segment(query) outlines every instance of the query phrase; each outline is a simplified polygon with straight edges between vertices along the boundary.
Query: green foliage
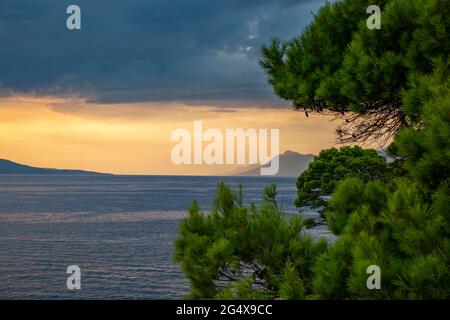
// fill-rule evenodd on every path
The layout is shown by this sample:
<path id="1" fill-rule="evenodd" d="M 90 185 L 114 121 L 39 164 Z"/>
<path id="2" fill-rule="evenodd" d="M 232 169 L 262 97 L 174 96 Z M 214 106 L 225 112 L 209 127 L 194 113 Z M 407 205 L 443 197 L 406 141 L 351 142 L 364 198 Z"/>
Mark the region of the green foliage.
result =
<path id="1" fill-rule="evenodd" d="M 350 206 L 340 230 L 342 235 L 332 247 L 318 259 L 314 268 L 316 276 L 314 283 L 314 292 L 318 297 L 326 299 L 347 298 L 370 299 L 448 299 L 450 295 L 450 247 L 448 211 L 443 207 L 449 204 L 450 199 L 448 185 L 443 185 L 435 195 L 431 205 L 424 199 L 418 186 L 402 178 L 393 186 L 367 184 L 363 191 L 359 191 L 358 195 L 365 194 L 359 204 Z M 370 265 L 378 265 L 382 271 L 382 290 L 368 290 L 366 284 L 367 277 L 366 268 Z M 384 191 L 386 200 L 385 205 L 380 207 L 383 202 L 377 198 Z M 356 184 L 356 181 L 342 181 L 341 186 L 347 184 Z M 373 192 L 378 196 L 373 198 L 368 195 Z M 351 190 L 352 194 L 356 195 L 355 190 Z"/>
<path id="2" fill-rule="evenodd" d="M 373 32 L 360 23 L 334 73 L 309 86 L 312 91 L 304 91 L 301 98 L 294 104 L 305 106 L 314 96 L 324 100 L 320 106 L 335 111 L 346 111 L 345 100 L 350 110 L 362 114 L 366 113 L 371 100 L 383 100 L 390 103 L 400 101 L 401 112 L 407 116 L 408 124 L 399 132 L 390 148 L 391 153 L 403 160 L 396 163 L 396 175 L 405 175 L 406 179 L 395 180 L 392 174 L 385 175 L 383 182 L 351 177 L 338 182 L 325 215 L 330 229 L 340 236 L 336 243 L 318 259 L 314 268 L 315 278 L 313 285 L 315 297 L 333 299 L 353 298 L 364 299 L 448 299 L 450 295 L 449 199 L 450 151 L 450 104 L 448 66 L 449 1 L 438 0 L 420 1 L 393 0 L 387 2 L 382 15 L 382 32 Z M 366 282 L 367 278 L 366 267 L 373 264 L 382 269 L 382 290 L 367 290 Z M 300 66 L 306 55 L 318 53 L 308 49 L 305 55 L 289 55 L 291 44 L 286 44 L 285 66 L 292 63 L 289 59 L 297 60 Z M 315 199 L 311 189 L 299 190 L 299 201 Z M 308 81 L 301 67 L 297 72 L 297 81 Z M 359 1 L 344 1 L 341 5 L 359 5 Z M 332 18 L 331 9 L 325 9 L 321 14 Z M 310 35 L 306 33 L 296 41 L 305 42 Z M 302 180 L 299 186 L 303 188 L 309 185 L 307 180 Z M 321 171 L 325 166 L 320 162 L 316 171 Z M 342 47 L 342 43 L 332 43 L 336 48 Z M 311 181 L 318 185 L 316 177 L 311 176 Z M 283 96 L 294 101 L 294 96 Z M 350 22 L 341 20 L 337 24 Z M 318 18 L 315 23 L 322 24 Z M 287 78 L 279 81 L 291 81 Z"/>
<path id="3" fill-rule="evenodd" d="M 448 78 L 443 81 L 430 81 L 434 86 L 428 88 L 429 92 L 422 100 L 424 104 L 420 118 L 420 128 L 404 128 L 396 138 L 392 147 L 397 155 L 405 159 L 403 164 L 406 174 L 405 178 L 389 180 L 385 183 L 374 181 L 364 185 L 362 181 L 352 178 L 344 180 L 338 184 L 326 214 L 330 229 L 341 236 L 333 247 L 319 258 L 315 267 L 314 293 L 321 298 L 333 298 L 340 297 L 364 299 L 448 299 L 450 295 L 450 219 L 449 160 L 450 102 L 448 90 Z M 365 268 L 373 263 L 382 269 L 382 290 L 367 290 Z M 331 265 L 333 272 L 324 270 Z M 327 283 L 331 283 L 332 287 L 327 287 Z"/>
<path id="4" fill-rule="evenodd" d="M 366 25 L 367 14 L 366 9 L 373 2 L 362 0 L 346 0 L 328 4 L 321 8 L 313 21 L 300 36 L 286 42 L 274 39 L 271 44 L 263 47 L 260 63 L 267 73 L 269 82 L 278 96 L 292 103 L 295 108 L 310 111 L 334 113 L 346 120 L 336 130 L 341 142 L 378 141 L 382 138 L 385 143 L 401 128 L 416 125 L 420 120 L 424 100 L 429 96 L 430 76 L 438 71 L 442 74 L 447 74 L 450 51 L 449 33 L 450 29 L 450 0 L 383 0 L 376 3 L 382 9 L 381 30 L 369 30 Z"/>
<path id="5" fill-rule="evenodd" d="M 243 299 L 264 298 L 273 298 L 281 295 L 286 298 L 300 298 L 311 294 L 312 274 L 311 270 L 317 255 L 324 252 L 327 246 L 325 241 L 314 241 L 301 233 L 306 223 L 299 217 L 287 219 L 276 205 L 276 186 L 266 187 L 263 204 L 259 207 L 253 205 L 247 206 L 242 204 L 242 190 L 234 191 L 221 182 L 218 186 L 213 208 L 209 214 L 201 213 L 195 201 L 189 211 L 189 216 L 180 224 L 180 236 L 176 241 L 175 260 L 180 263 L 183 271 L 191 283 L 191 298 L 239 298 Z M 285 279 L 297 279 L 286 285 Z"/>
<path id="6" fill-rule="evenodd" d="M 275 38 L 270 45 L 263 47 L 260 63 L 267 73 L 269 81 L 278 96 L 293 102 L 295 107 L 321 111 L 325 109 L 338 112 L 353 111 L 363 114 L 372 107 L 381 107 L 372 103 L 383 101 L 387 104 L 398 101 L 413 82 L 418 71 L 423 74 L 432 73 L 435 59 L 449 60 L 450 46 L 448 41 L 450 8 L 450 2 L 446 0 L 389 0 L 377 1 L 377 5 L 382 8 L 382 30 L 371 30 L 366 27 L 367 7 L 374 3 L 366 0 L 346 0 L 328 4 L 321 8 L 313 21 L 300 36 L 284 43 Z"/>
<path id="7" fill-rule="evenodd" d="M 435 85 L 435 91 L 441 91 L 445 87 L 445 94 L 441 94 L 426 102 L 423 108 L 423 114 L 421 117 L 421 127 L 419 131 L 412 128 L 406 128 L 399 132 L 394 143 L 398 153 L 406 158 L 405 166 L 413 177 L 422 184 L 431 190 L 436 188 L 442 183 L 450 179 L 450 95 L 450 82 L 448 79 L 443 85 Z"/>
<path id="8" fill-rule="evenodd" d="M 301 174 L 297 180 L 297 194 L 296 205 L 299 207 L 307 205 L 312 203 L 316 205 L 323 204 L 320 200 L 320 195 L 330 195 L 334 190 L 338 182 L 347 177 L 355 177 L 360 179 L 366 183 L 367 182 L 376 179 L 382 179 L 387 172 L 387 165 L 383 157 L 379 156 L 375 150 L 369 149 L 366 150 L 359 147 L 344 147 L 340 149 L 333 148 L 321 151 L 318 157 L 315 158 L 313 162 L 309 164 L 308 169 Z"/>
<path id="9" fill-rule="evenodd" d="M 238 205 L 242 191 L 234 192 L 223 184 L 219 184 L 214 207 L 210 214 L 201 214 L 195 202 L 180 226 L 180 236 L 176 241 L 175 260 L 180 263 L 185 274 L 191 282 L 191 298 L 252 299 L 366 299 L 448 299 L 450 295 L 450 232 L 449 218 L 450 194 L 448 184 L 442 184 L 433 194 L 431 202 L 427 202 L 420 187 L 404 178 L 390 184 L 384 184 L 379 181 L 371 181 L 366 184 L 356 178 L 347 178 L 338 184 L 327 214 L 329 228 L 341 235 L 330 248 L 324 241 L 317 241 L 301 233 L 305 223 L 298 217 L 287 219 L 277 207 L 273 197 L 277 193 L 273 186 L 266 189 L 264 202 L 261 207 Z M 368 290 L 366 284 L 368 275 L 366 271 L 369 265 L 378 265 L 382 271 L 382 290 Z"/>
<path id="10" fill-rule="evenodd" d="M 377 3 L 383 8 L 382 31 L 369 30 L 365 27 L 366 9 L 370 2 L 361 0 L 346 0 L 325 5 L 301 36 L 286 43 L 276 40 L 263 50 L 262 63 L 277 94 L 293 103 L 298 108 L 367 114 L 373 111 L 401 113 L 407 118 L 388 150 L 398 160 L 389 165 L 373 150 L 364 150 L 359 147 L 323 150 L 297 181 L 298 194 L 296 205 L 319 204 L 320 195 L 333 194 L 325 213 L 329 228 L 338 236 L 336 242 L 332 244 L 310 238 L 302 232 L 309 222 L 297 217 L 287 219 L 276 205 L 276 186 L 266 188 L 262 206 L 244 205 L 242 186 L 235 192 L 223 184 L 219 184 L 213 208 L 209 214 L 201 213 L 196 202 L 191 206 L 188 217 L 180 224 L 180 236 L 176 241 L 175 257 L 191 283 L 191 298 L 258 299 L 450 299 L 450 87 L 448 61 L 450 46 L 448 39 L 450 0 L 385 0 Z M 373 264 L 381 268 L 381 290 L 369 290 L 367 286 L 367 268 Z M 377 118 L 382 124 L 369 130 L 382 131 L 390 124 Z"/>
<path id="11" fill-rule="evenodd" d="M 340 110 L 348 103 L 346 98 L 338 92 L 339 80 L 337 76 L 341 67 L 346 49 L 350 42 L 354 33 L 358 28 L 358 24 L 367 16 L 365 12 L 370 1 L 361 0 L 357 1 L 342 1 L 332 4 L 327 4 L 320 9 L 314 20 L 299 37 L 287 42 L 282 42 L 275 38 L 270 45 L 263 47 L 261 64 L 268 74 L 269 80 L 277 94 L 284 99 L 292 101 L 295 106 L 309 108 L 320 108 L 324 105 L 333 110 Z M 325 98 L 318 101 L 317 97 L 333 97 L 333 103 L 328 105 Z"/>
<path id="12" fill-rule="evenodd" d="M 350 238 L 343 236 L 325 253 L 318 257 L 317 261 L 313 268 L 315 276 L 313 283 L 313 290 L 315 299 L 334 299 L 338 300 L 347 298 L 347 293 L 346 289 L 348 276 L 350 273 L 350 268 L 352 261 L 351 249 L 352 243 Z"/>
<path id="13" fill-rule="evenodd" d="M 448 299 L 450 295 L 450 257 L 449 216 L 450 194 L 448 184 L 442 184 L 433 194 L 431 202 L 427 201 L 421 188 L 404 177 L 387 185 L 379 181 L 371 181 L 365 184 L 356 178 L 347 178 L 338 184 L 327 214 L 329 228 L 341 235 L 331 247 L 323 241 L 314 240 L 303 234 L 304 222 L 298 217 L 287 219 L 277 207 L 272 195 L 276 193 L 273 186 L 267 188 L 265 200 L 261 207 L 239 205 L 237 200 L 242 191 L 234 192 L 223 184 L 219 184 L 214 207 L 210 214 L 202 214 L 195 202 L 191 207 L 189 215 L 180 226 L 180 236 L 176 241 L 175 260 L 180 263 L 185 274 L 191 282 L 191 298 L 257 299 Z M 366 271 L 369 265 L 378 265 L 382 271 L 382 290 L 368 290 L 366 283 L 368 275 Z"/>
<path id="14" fill-rule="evenodd" d="M 306 289 L 303 283 L 302 279 L 297 271 L 294 266 L 290 266 L 288 265 L 285 270 L 283 274 L 279 292 L 280 299 L 291 300 L 299 300 L 304 299 L 307 297 L 306 293 Z"/>

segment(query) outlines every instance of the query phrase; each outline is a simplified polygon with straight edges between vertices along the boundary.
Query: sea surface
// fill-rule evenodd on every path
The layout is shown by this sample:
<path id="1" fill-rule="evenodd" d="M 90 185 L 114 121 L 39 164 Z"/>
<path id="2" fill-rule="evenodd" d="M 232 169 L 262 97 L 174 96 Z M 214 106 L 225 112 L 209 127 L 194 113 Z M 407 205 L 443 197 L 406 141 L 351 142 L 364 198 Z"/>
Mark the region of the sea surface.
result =
<path id="1" fill-rule="evenodd" d="M 261 201 L 263 187 L 272 183 L 277 183 L 279 194 L 278 199 L 287 214 L 300 214 L 294 203 L 296 190 L 294 178 L 244 177 L 139 176 L 24 175 L 0 175 L 0 299 L 180 299 L 188 290 L 188 282 L 172 259 L 173 251 L 178 226 L 192 200 L 196 198 L 204 211 L 210 209 L 217 183 L 223 181 L 232 186 L 243 184 L 245 188 L 245 203 Z M 71 265 L 78 265 L 81 270 L 81 290 L 68 290 L 66 283 L 68 275 L 67 268 Z M 330 236 L 324 225 L 310 231 L 315 236 Z M 311 217 L 318 216 L 318 212 L 305 210 L 302 214 Z"/>

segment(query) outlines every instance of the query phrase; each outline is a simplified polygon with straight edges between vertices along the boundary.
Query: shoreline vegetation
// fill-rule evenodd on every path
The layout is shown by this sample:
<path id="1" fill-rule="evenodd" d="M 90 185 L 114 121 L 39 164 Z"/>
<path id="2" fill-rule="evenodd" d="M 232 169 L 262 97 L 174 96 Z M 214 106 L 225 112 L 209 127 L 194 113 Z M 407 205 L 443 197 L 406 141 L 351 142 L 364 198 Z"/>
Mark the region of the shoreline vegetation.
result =
<path id="1" fill-rule="evenodd" d="M 262 49 L 260 63 L 277 95 L 305 113 L 334 114 L 344 119 L 344 125 L 336 131 L 340 143 L 377 142 L 388 145 L 387 152 L 392 160 L 388 163 L 373 150 L 351 147 L 323 150 L 297 180 L 297 206 L 312 205 L 325 207 L 323 214 L 328 226 L 338 239 L 332 243 L 312 238 L 304 233 L 312 223 L 298 216 L 286 217 L 276 201 L 276 185 L 266 187 L 262 204 L 243 204 L 243 187 L 234 190 L 222 183 L 218 185 L 213 208 L 207 213 L 202 212 L 195 200 L 180 226 L 174 257 L 191 283 L 188 298 L 201 299 L 414 299 L 450 299 L 450 289 L 450 132 L 450 93 L 449 62 L 450 2 L 446 0 L 382 0 L 377 4 L 382 7 L 381 30 L 371 30 L 366 27 L 366 9 L 371 3 L 365 0 L 344 0 L 324 5 L 301 35 L 287 42 L 276 39 Z M 332 193 L 331 199 L 324 202 L 321 196 Z"/>

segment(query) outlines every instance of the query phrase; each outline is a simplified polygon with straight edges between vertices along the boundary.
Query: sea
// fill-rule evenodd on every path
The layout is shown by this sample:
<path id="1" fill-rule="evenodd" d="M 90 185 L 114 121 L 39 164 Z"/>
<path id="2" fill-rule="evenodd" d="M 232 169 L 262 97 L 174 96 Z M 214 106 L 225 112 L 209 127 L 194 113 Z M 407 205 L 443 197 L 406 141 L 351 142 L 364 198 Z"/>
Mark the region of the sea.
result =
<path id="1" fill-rule="evenodd" d="M 168 176 L 63 175 L 0 175 L 0 299 L 181 299 L 189 290 L 189 283 L 173 259 L 174 241 L 177 236 L 180 222 L 187 214 L 187 209 L 194 199 L 198 201 L 202 210 L 207 211 L 211 207 L 217 184 L 222 181 L 233 187 L 244 185 L 246 203 L 260 203 L 264 186 L 274 183 L 278 186 L 278 203 L 282 205 L 287 215 L 302 215 L 314 218 L 319 216 L 318 211 L 305 209 L 300 212 L 294 205 L 296 191 L 295 178 L 254 177 Z M 68 290 L 67 280 L 72 274 L 67 272 L 68 266 L 79 266 L 81 273 L 81 289 Z M 308 231 L 315 237 L 330 237 L 330 233 L 323 224 Z"/>

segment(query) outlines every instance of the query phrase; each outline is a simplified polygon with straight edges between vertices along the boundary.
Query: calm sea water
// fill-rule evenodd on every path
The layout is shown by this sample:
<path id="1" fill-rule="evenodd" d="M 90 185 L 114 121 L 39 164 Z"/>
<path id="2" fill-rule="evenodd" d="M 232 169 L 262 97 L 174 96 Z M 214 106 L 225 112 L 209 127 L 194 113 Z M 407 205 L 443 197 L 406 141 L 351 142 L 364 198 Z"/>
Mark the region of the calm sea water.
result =
<path id="1" fill-rule="evenodd" d="M 247 202 L 260 202 L 263 186 L 276 182 L 279 190 L 279 199 L 288 213 L 295 215 L 298 211 L 293 204 L 295 196 L 295 178 L 241 177 L 124 176 L 0 175 L 0 299 L 177 299 L 188 291 L 188 282 L 172 260 L 173 245 L 180 219 L 186 215 L 186 209 L 193 199 L 197 199 L 204 210 L 210 208 L 217 182 L 223 181 L 231 185 L 244 184 Z M 81 267 L 82 279 L 81 290 L 68 290 L 66 284 L 67 277 L 66 270 L 69 265 L 77 265 Z M 319 234 L 327 231 L 319 228 L 315 231 Z"/>

